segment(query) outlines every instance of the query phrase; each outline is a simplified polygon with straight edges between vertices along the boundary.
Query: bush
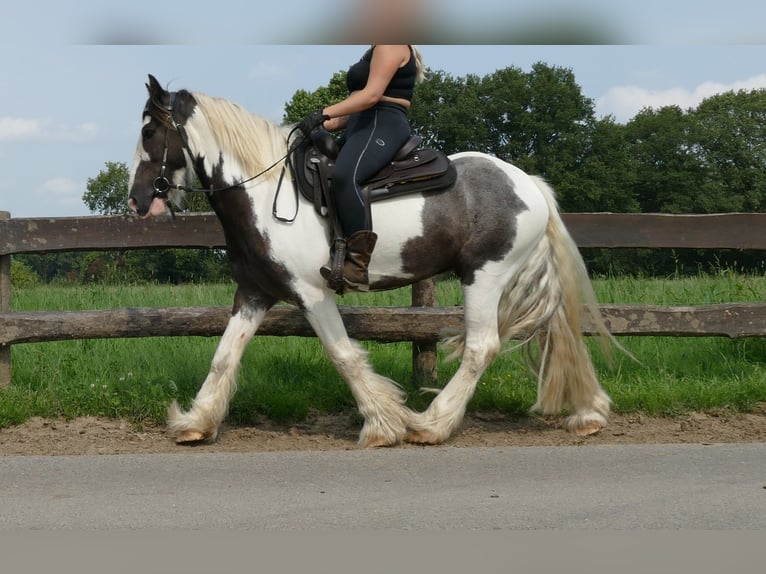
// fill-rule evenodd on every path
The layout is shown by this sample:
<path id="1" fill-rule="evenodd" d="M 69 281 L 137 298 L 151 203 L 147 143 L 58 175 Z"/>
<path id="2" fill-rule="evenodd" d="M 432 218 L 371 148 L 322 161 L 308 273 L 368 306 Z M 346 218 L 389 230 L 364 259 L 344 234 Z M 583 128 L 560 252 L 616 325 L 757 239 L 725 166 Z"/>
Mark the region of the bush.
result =
<path id="1" fill-rule="evenodd" d="M 11 263 L 11 283 L 13 288 L 30 288 L 36 286 L 40 283 L 40 279 L 36 272 L 30 267 L 21 261 L 12 258 Z"/>

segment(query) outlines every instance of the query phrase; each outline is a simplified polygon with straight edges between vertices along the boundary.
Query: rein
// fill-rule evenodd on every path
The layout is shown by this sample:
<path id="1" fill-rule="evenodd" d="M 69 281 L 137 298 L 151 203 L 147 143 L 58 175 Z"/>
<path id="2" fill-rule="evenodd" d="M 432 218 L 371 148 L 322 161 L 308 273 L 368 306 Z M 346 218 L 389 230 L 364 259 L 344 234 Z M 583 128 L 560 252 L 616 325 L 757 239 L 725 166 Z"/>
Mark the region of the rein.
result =
<path id="1" fill-rule="evenodd" d="M 215 188 L 211 185 L 209 189 L 199 188 L 178 184 L 174 184 L 169 181 L 165 174 L 167 166 L 168 148 L 168 136 L 171 126 L 179 134 L 183 148 L 188 155 L 198 179 L 202 180 L 194 159 L 194 155 L 190 148 L 186 131 L 184 126 L 176 122 L 174 115 L 175 103 L 177 92 L 169 92 L 170 100 L 167 107 L 151 98 L 152 105 L 168 113 L 166 118 L 170 125 L 166 127 L 162 163 L 159 176 L 153 180 L 154 193 L 152 197 L 161 199 L 168 203 L 170 190 L 174 189 L 190 193 L 205 193 L 211 195 L 215 193 L 227 191 L 237 188 L 262 176 L 284 162 L 279 179 L 272 209 L 273 217 L 281 222 L 292 223 L 297 218 L 299 202 L 297 185 L 295 189 L 296 201 L 296 209 L 294 215 L 290 218 L 283 218 L 277 214 L 277 201 L 288 164 L 288 159 L 292 151 L 292 146 L 288 146 L 288 150 L 286 154 L 272 164 L 256 174 L 231 185 Z M 296 127 L 288 135 L 288 143 L 296 129 Z"/>

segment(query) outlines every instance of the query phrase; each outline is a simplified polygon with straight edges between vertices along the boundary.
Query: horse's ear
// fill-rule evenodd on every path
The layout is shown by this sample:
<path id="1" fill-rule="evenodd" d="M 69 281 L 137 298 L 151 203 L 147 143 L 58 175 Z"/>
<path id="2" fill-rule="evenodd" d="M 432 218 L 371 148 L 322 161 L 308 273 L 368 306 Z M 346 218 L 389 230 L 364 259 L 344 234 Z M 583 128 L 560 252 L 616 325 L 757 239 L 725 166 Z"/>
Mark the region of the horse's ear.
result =
<path id="1" fill-rule="evenodd" d="M 158 96 L 162 95 L 165 91 L 157 79 L 151 74 L 148 74 L 149 82 L 146 86 L 150 96 L 154 97 L 158 99 Z"/>

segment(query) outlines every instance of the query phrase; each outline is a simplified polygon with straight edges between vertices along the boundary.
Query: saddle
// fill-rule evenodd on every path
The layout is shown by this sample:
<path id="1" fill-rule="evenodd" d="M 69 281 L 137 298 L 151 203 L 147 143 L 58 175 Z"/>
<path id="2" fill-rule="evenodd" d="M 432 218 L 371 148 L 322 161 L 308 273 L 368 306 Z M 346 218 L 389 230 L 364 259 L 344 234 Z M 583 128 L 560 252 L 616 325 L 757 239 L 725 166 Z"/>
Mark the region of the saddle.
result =
<path id="1" fill-rule="evenodd" d="M 362 192 L 369 210 L 370 203 L 410 193 L 445 190 L 455 182 L 457 175 L 453 164 L 443 152 L 427 148 L 420 148 L 423 138 L 413 134 L 397 153 L 395 159 L 363 185 Z M 294 183 L 304 197 L 312 202 L 318 214 L 325 217 L 334 214 L 330 183 L 339 151 L 338 143 L 327 130 L 318 129 L 308 138 L 303 139 L 292 151 L 290 161 Z"/>

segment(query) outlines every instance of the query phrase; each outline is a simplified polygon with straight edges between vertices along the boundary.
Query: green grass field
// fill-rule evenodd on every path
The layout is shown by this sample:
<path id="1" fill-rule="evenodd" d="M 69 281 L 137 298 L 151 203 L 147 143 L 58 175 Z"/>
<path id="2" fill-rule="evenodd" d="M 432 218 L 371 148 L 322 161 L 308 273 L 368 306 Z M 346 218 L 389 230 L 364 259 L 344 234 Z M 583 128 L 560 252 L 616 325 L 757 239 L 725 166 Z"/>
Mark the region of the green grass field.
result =
<path id="1" fill-rule="evenodd" d="M 174 399 L 187 406 L 206 375 L 218 338 L 175 337 L 163 338 L 95 340 L 15 345 L 12 352 L 12 385 L 0 391 L 0 427 L 17 424 L 33 416 L 68 417 L 95 415 L 163 422 L 167 405 Z M 638 364 L 620 353 L 611 369 L 593 343 L 594 356 L 603 386 L 613 399 L 615 411 L 673 414 L 689 410 L 747 410 L 766 399 L 766 339 L 730 340 L 723 338 L 621 337 L 619 342 L 642 362 Z M 256 337 L 246 352 L 229 421 L 241 424 L 255 423 L 262 414 L 279 421 L 300 421 L 312 410 L 329 413 L 354 409 L 352 397 L 315 339 Z M 206 285 L 43 286 L 13 290 L 13 310 L 83 310 L 131 306 L 148 307 L 231 305 L 234 284 Z M 725 272 L 686 279 L 601 279 L 594 281 L 599 302 L 680 305 L 759 301 L 766 292 L 766 278 Z M 534 401 L 536 384 L 516 353 L 507 353 L 500 356 L 482 378 L 469 409 L 498 411 L 523 416 Z M 376 370 L 400 382 L 409 393 L 410 405 L 422 409 L 429 400 L 411 386 L 411 345 L 369 343 L 364 343 Z M 409 289 L 378 294 L 346 296 L 340 302 L 346 305 L 409 305 Z M 437 303 L 446 306 L 461 303 L 459 287 L 452 281 L 443 281 L 438 284 Z M 445 362 L 440 354 L 439 383 L 444 384 L 458 367 L 456 362 Z"/>

